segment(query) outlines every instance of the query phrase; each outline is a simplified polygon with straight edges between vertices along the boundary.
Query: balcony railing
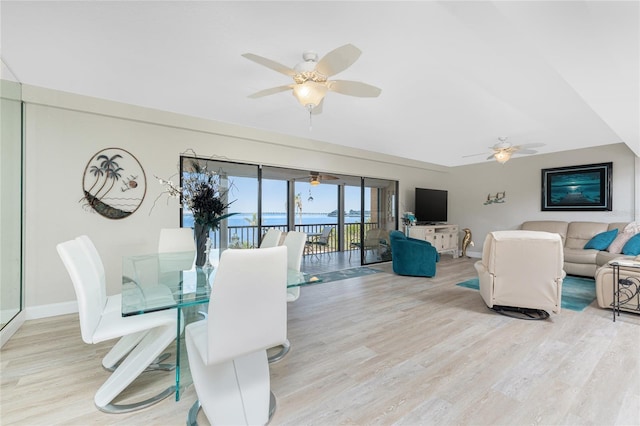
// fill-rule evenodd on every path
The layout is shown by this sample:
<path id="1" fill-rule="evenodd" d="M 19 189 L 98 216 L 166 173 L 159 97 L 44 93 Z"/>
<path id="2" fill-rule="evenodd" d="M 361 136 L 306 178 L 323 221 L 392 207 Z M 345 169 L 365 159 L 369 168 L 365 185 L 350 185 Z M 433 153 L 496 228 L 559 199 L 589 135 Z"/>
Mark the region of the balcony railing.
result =
<path id="1" fill-rule="evenodd" d="M 319 254 L 328 253 L 332 252 L 353 250 L 354 248 L 351 243 L 360 241 L 360 223 L 354 223 L 344 224 L 344 231 L 343 246 L 339 248 L 337 226 L 335 223 L 319 223 L 315 224 L 295 225 L 295 230 L 309 234 L 320 234 L 325 227 L 333 227 L 334 231 L 330 234 L 327 246 L 314 246 L 314 253 Z M 227 231 L 227 238 L 230 247 L 247 248 L 254 248 L 259 247 L 260 239 L 257 226 L 249 225 L 244 226 L 228 226 Z M 274 226 L 262 227 L 263 234 L 270 228 L 274 228 L 286 232 L 287 230 L 287 225 Z M 379 227 L 378 223 L 365 223 L 364 226 L 365 233 L 370 229 Z M 213 238 L 214 248 L 218 248 L 218 238 Z"/>

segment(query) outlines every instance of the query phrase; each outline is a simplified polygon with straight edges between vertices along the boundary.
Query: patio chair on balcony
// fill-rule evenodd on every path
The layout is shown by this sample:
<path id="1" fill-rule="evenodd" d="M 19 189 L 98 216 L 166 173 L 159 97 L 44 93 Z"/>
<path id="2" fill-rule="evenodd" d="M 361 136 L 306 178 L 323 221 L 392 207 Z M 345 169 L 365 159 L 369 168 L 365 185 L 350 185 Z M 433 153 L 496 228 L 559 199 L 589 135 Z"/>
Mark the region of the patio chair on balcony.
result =
<path id="1" fill-rule="evenodd" d="M 327 247 L 329 247 L 329 242 L 331 234 L 334 228 L 332 227 L 323 227 L 322 231 L 320 235 L 309 235 L 310 239 L 306 242 L 305 251 L 308 254 L 313 254 L 318 259 L 318 250 L 326 250 Z M 329 255 L 330 257 L 330 252 L 327 252 Z"/>
<path id="2" fill-rule="evenodd" d="M 389 237 L 389 233 L 387 230 L 378 228 L 373 228 L 366 231 L 364 242 L 361 244 L 359 240 L 353 240 L 350 244 L 351 249 L 349 253 L 349 263 L 351 260 L 351 255 L 354 248 L 363 250 L 366 258 L 367 251 L 370 251 L 376 255 L 377 260 L 381 259 L 383 254 L 387 252 L 390 248 Z"/>

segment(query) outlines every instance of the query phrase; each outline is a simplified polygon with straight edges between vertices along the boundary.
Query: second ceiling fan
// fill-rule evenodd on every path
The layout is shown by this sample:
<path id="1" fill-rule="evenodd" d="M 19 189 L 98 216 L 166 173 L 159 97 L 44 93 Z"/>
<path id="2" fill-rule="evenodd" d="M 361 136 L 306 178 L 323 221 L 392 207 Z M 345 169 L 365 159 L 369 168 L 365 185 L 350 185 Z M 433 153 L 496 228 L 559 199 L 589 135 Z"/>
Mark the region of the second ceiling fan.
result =
<path id="1" fill-rule="evenodd" d="M 523 154 L 534 154 L 538 151 L 531 149 L 543 146 L 545 145 L 541 143 L 531 143 L 519 145 L 513 145 L 507 141 L 507 137 L 498 137 L 499 142 L 492 147 L 493 153 L 487 159 L 495 158 L 499 163 L 503 164 L 507 162 L 514 153 Z"/>
<path id="2" fill-rule="evenodd" d="M 302 56 L 304 61 L 291 68 L 272 60 L 250 53 L 246 53 L 241 56 L 292 78 L 294 83 L 263 90 L 248 96 L 252 98 L 257 98 L 291 90 L 298 101 L 311 113 L 320 113 L 325 94 L 330 91 L 356 97 L 378 97 L 382 89 L 362 82 L 345 80 L 329 80 L 330 77 L 343 71 L 353 64 L 359 57 L 361 52 L 357 47 L 347 44 L 328 53 L 318 61 L 318 53 L 310 51 L 304 52 Z"/>
<path id="3" fill-rule="evenodd" d="M 322 181 L 333 180 L 338 180 L 339 178 L 335 176 L 328 174 L 323 174 L 314 171 L 310 171 L 308 175 L 306 175 L 294 178 L 296 180 L 308 180 L 311 186 L 315 186 L 319 185 Z"/>
<path id="4" fill-rule="evenodd" d="M 537 148 L 546 145 L 542 143 L 532 143 L 517 145 L 513 145 L 507 141 L 508 137 L 498 137 L 499 142 L 489 148 L 494 152 L 486 158 L 488 160 L 493 159 L 502 164 L 506 163 L 511 157 L 515 153 L 527 155 L 528 154 L 535 154 L 539 152 L 530 148 Z M 462 157 L 470 157 L 484 154 L 474 154 L 472 155 L 466 155 Z"/>

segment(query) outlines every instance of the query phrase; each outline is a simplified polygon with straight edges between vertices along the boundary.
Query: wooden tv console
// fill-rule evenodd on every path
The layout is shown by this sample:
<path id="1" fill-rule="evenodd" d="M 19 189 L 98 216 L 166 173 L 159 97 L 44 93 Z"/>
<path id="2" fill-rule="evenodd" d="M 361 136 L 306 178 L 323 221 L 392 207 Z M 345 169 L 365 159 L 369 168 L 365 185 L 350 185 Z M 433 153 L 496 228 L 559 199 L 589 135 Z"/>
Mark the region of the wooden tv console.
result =
<path id="1" fill-rule="evenodd" d="M 418 225 L 408 227 L 408 237 L 429 241 L 428 242 L 434 246 L 439 253 L 445 253 L 450 252 L 453 256 L 453 258 L 458 258 L 458 252 L 459 245 L 458 241 L 459 225 Z"/>

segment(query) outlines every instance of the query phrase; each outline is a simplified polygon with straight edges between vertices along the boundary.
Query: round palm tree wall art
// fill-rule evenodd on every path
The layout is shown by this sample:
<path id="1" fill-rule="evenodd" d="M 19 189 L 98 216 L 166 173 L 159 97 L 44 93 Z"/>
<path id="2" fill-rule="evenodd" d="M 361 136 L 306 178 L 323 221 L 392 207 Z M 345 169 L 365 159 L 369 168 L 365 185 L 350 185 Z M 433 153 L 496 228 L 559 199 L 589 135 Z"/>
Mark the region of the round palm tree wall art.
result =
<path id="1" fill-rule="evenodd" d="M 95 154 L 90 160 L 85 168 L 83 176 L 83 196 L 82 201 L 86 207 L 109 219 L 123 219 L 135 212 L 141 205 L 146 194 L 146 176 L 140 163 L 133 155 L 124 149 L 116 148 L 106 148 Z"/>

